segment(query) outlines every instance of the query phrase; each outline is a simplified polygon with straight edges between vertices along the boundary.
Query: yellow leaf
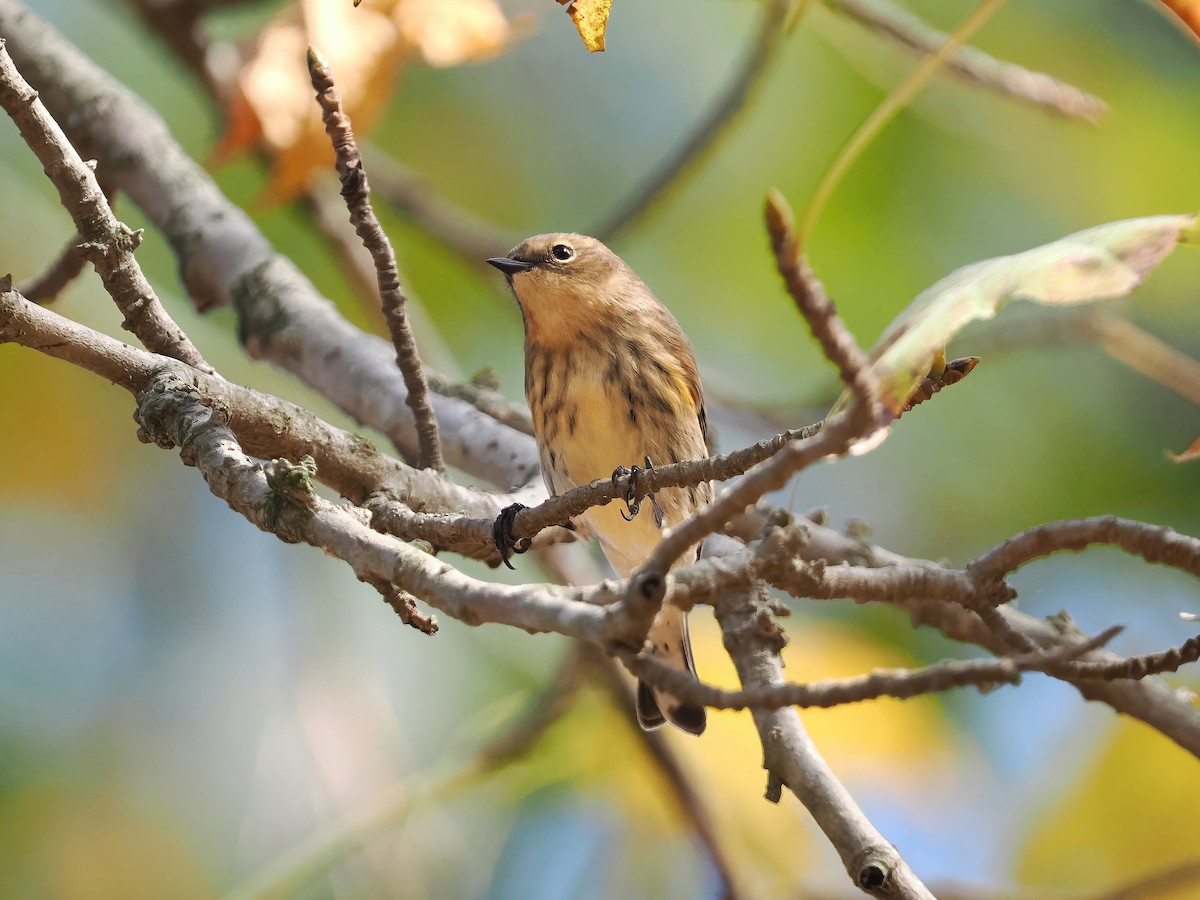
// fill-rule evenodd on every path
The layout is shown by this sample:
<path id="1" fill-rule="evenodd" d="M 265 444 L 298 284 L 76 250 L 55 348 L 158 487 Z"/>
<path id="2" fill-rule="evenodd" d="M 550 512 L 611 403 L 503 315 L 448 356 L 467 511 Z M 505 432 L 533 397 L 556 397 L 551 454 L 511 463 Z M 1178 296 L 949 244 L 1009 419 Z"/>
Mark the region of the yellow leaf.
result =
<path id="1" fill-rule="evenodd" d="M 607 22 L 612 6 L 611 0 L 576 0 L 572 3 L 567 0 L 557 0 L 561 5 L 566 5 L 588 52 L 602 52 L 605 48 L 605 35 Z"/>

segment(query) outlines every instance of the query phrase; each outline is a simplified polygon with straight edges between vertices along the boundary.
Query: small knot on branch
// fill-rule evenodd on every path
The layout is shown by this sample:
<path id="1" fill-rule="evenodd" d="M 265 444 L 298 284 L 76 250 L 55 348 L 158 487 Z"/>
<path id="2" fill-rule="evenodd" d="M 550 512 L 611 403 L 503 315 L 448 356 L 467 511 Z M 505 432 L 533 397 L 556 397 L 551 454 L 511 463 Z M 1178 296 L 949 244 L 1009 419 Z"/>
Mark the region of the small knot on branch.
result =
<path id="1" fill-rule="evenodd" d="M 285 459 L 275 459 L 265 465 L 263 470 L 271 494 L 265 509 L 267 523 L 270 529 L 286 542 L 295 543 L 301 542 L 315 504 L 316 496 L 314 483 L 317 470 L 315 460 L 310 456 L 303 456 L 297 465 Z"/>
<path id="2" fill-rule="evenodd" d="M 636 580 L 636 589 L 643 599 L 658 606 L 661 603 L 666 591 L 666 580 L 664 576 L 656 572 L 647 572 L 638 576 Z"/>
<path id="3" fill-rule="evenodd" d="M 900 858 L 894 849 L 890 847 L 870 846 L 860 853 L 847 866 L 848 872 L 858 885 L 863 889 L 870 892 L 878 891 L 886 886 L 892 873 L 900 862 Z"/>
<path id="4" fill-rule="evenodd" d="M 340 191 L 341 196 L 348 201 L 363 199 L 368 192 L 368 182 L 360 160 L 355 160 L 348 164 L 346 170 L 340 177 L 341 186 Z"/>

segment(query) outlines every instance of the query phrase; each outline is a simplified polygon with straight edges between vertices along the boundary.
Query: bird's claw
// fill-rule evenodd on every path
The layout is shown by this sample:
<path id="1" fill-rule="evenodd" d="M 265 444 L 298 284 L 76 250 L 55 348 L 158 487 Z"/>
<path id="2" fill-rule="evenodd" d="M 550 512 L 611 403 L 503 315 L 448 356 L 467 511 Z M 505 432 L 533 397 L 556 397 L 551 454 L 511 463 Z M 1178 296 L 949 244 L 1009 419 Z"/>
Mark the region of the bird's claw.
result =
<path id="1" fill-rule="evenodd" d="M 632 520 L 640 513 L 641 499 L 635 499 L 637 484 L 639 477 L 643 472 L 652 473 L 654 468 L 650 456 L 644 457 L 645 469 L 636 465 L 632 467 L 619 466 L 613 473 L 612 478 L 614 487 L 621 476 L 628 476 L 629 480 L 625 493 L 622 498 L 626 505 L 626 510 L 621 511 L 621 515 L 627 522 Z M 647 494 L 647 496 L 654 505 L 653 495 Z"/>
<path id="2" fill-rule="evenodd" d="M 527 507 L 523 504 L 515 503 L 502 510 L 495 520 L 493 527 L 493 539 L 496 547 L 500 554 L 502 563 L 510 569 L 515 569 L 510 560 L 511 555 L 524 553 L 531 547 L 531 540 L 527 538 L 517 538 L 513 533 L 513 525 L 516 514 Z"/>

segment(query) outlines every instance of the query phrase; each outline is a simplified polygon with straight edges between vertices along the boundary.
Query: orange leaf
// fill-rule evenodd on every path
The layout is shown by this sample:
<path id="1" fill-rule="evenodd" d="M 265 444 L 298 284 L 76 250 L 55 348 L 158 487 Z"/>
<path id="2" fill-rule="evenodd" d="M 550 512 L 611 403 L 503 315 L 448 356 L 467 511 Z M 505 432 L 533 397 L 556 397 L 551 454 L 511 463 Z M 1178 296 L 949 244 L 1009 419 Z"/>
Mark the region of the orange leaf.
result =
<path id="1" fill-rule="evenodd" d="M 332 171 L 333 155 L 323 127 L 305 63 L 307 46 L 315 47 L 329 63 L 346 112 L 360 138 L 375 124 L 391 96 L 399 71 L 419 52 L 431 65 L 446 66 L 494 56 L 511 43 L 511 27 L 493 0 L 366 0 L 360 8 L 328 0 L 298 0 L 269 21 L 245 56 L 227 112 L 226 134 L 216 153 L 218 160 L 259 145 L 274 159 L 270 181 L 262 201 L 282 203 L 302 192 L 315 172 Z"/>
<path id="2" fill-rule="evenodd" d="M 1169 11 L 1169 17 L 1174 19 L 1183 29 L 1189 31 L 1196 41 L 1200 43 L 1200 0 L 1160 0 L 1161 5 Z"/>
<path id="3" fill-rule="evenodd" d="M 1177 454 L 1170 451 L 1166 451 L 1167 458 L 1176 463 L 1180 463 L 1191 462 L 1200 459 L 1200 437 L 1199 437 L 1191 443 L 1188 448 L 1181 453 Z"/>

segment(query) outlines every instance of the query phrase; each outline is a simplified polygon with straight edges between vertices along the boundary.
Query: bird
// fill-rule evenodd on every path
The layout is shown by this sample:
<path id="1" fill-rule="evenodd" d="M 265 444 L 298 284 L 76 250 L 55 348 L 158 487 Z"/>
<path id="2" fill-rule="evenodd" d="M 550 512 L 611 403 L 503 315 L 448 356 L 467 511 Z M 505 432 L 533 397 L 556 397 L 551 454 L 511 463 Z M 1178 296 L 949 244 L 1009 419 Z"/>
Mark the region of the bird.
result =
<path id="1" fill-rule="evenodd" d="M 596 480 L 640 471 L 634 463 L 673 463 L 707 457 L 707 424 L 701 384 L 692 346 L 678 322 L 625 261 L 596 238 L 574 233 L 550 233 L 526 238 L 505 256 L 486 260 L 503 273 L 517 301 L 524 325 L 525 389 L 546 488 L 552 497 Z M 589 508 L 580 518 L 581 531 L 594 535 L 617 576 L 626 577 L 638 570 L 661 539 L 664 530 L 680 524 L 713 498 L 711 482 L 660 490 L 643 503 L 611 504 Z M 706 710 L 638 681 L 635 711 L 642 729 L 652 730 L 666 723 L 698 736 L 706 729 Z M 691 674 L 695 672 L 685 611 L 665 603 L 646 636 L 656 658 Z M 507 560 L 502 513 L 497 520 L 497 543 Z M 676 563 L 682 565 L 698 557 L 699 546 Z"/>

